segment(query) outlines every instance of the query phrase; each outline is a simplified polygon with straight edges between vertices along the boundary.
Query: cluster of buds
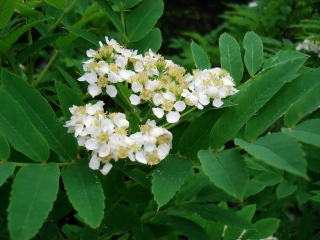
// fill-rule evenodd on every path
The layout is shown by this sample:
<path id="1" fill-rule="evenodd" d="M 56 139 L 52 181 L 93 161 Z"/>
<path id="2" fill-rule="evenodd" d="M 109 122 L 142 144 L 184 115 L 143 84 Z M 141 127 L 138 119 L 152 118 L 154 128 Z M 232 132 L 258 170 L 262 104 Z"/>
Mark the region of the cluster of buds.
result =
<path id="1" fill-rule="evenodd" d="M 310 39 L 305 39 L 303 42 L 297 45 L 296 50 L 299 51 L 303 50 L 309 52 L 314 52 L 319 58 L 320 56 L 320 42 L 318 41 L 308 40 Z"/>
<path id="2" fill-rule="evenodd" d="M 100 42 L 100 48 L 96 51 L 91 49 L 87 51 L 87 56 L 91 58 L 83 64 L 85 74 L 78 79 L 80 81 L 85 81 L 89 82 L 88 91 L 93 98 L 102 92 L 102 88 L 106 87 L 106 92 L 111 98 L 117 95 L 116 83 L 125 81 L 130 84 L 132 92 L 130 99 L 131 105 L 136 105 L 147 102 L 152 106 L 152 110 L 155 116 L 159 118 L 166 116 L 167 122 L 172 123 L 179 121 L 181 113 L 189 106 L 194 106 L 201 109 L 212 101 L 213 106 L 217 107 L 221 107 L 223 103 L 222 99 L 237 92 L 233 79 L 227 71 L 217 68 L 206 70 L 195 70 L 192 74 L 186 73 L 186 69 L 176 64 L 169 60 L 165 60 L 161 55 L 154 53 L 150 50 L 143 55 L 139 54 L 135 51 L 127 49 L 120 45 L 113 39 L 109 40 L 106 36 L 106 45 Z"/>
<path id="3" fill-rule="evenodd" d="M 68 132 L 74 133 L 74 135 L 77 139 L 78 145 L 83 147 L 92 152 L 89 167 L 94 170 L 100 169 L 100 165 L 104 164 L 100 171 L 104 174 L 108 173 L 112 167 L 110 160 L 113 159 L 116 161 L 128 158 L 132 161 L 137 161 L 144 164 L 154 165 L 158 163 L 168 155 L 172 145 L 172 134 L 167 130 L 161 127 L 157 127 L 155 121 L 148 120 L 146 124 L 140 126 L 140 132 L 138 132 L 128 135 L 129 122 L 128 122 L 124 113 L 114 113 L 106 114 L 103 108 L 104 104 L 101 100 L 95 104 L 88 104 L 84 106 L 74 106 L 69 109 L 72 114 L 71 119 L 65 123 L 65 127 L 68 127 Z"/>

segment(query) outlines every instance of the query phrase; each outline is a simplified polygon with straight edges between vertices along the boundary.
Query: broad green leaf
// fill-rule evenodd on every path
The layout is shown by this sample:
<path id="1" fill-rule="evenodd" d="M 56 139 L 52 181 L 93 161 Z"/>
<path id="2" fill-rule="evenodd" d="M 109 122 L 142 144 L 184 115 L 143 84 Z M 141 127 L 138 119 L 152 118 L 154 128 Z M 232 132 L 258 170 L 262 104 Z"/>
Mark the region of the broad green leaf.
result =
<path id="1" fill-rule="evenodd" d="M 32 7 L 27 4 L 26 4 L 21 1 L 17 3 L 16 10 L 22 15 L 28 19 L 31 20 L 31 19 L 35 19 L 40 18 L 44 16 L 42 12 L 36 10 Z"/>
<path id="2" fill-rule="evenodd" d="M 216 186 L 224 190 L 225 192 L 238 199 L 242 199 L 246 190 L 248 183 L 249 179 L 247 171 L 246 166 L 242 157 L 239 152 L 235 149 L 231 149 L 220 152 L 214 154 L 210 151 L 204 150 L 199 151 L 198 156 L 203 168 L 205 173 Z"/>
<path id="3" fill-rule="evenodd" d="M 190 214 L 196 213 L 200 215 L 202 217 L 208 220 L 212 221 L 216 221 L 224 224 L 227 225 L 233 226 L 245 229 L 253 229 L 253 227 L 250 222 L 236 213 L 231 210 L 224 209 L 221 207 L 214 205 L 216 204 L 212 204 L 204 203 L 206 204 L 196 203 L 190 203 L 180 206 Z"/>
<path id="4" fill-rule="evenodd" d="M 75 77 L 73 77 L 68 73 L 66 71 L 59 67 L 57 67 L 59 71 L 66 81 L 74 91 L 81 95 L 82 95 L 82 92 Z"/>
<path id="5" fill-rule="evenodd" d="M 132 49 L 137 50 L 138 50 L 138 53 L 143 54 L 149 50 L 150 48 L 153 52 L 157 52 L 160 48 L 162 43 L 162 37 L 161 32 L 158 28 L 154 28 L 156 29 L 151 30 L 145 37 L 129 46 L 131 46 Z"/>
<path id="6" fill-rule="evenodd" d="M 276 194 L 278 199 L 287 197 L 294 193 L 297 189 L 297 185 L 294 185 L 292 184 L 287 181 L 282 181 L 278 186 L 276 190 Z"/>
<path id="7" fill-rule="evenodd" d="M 15 169 L 15 163 L 11 162 L 0 162 L 0 185 L 1 187 L 4 182 L 5 182 L 7 178 L 13 174 Z"/>
<path id="8" fill-rule="evenodd" d="M 110 20 L 113 24 L 121 36 L 128 42 L 129 42 L 128 38 L 125 36 L 124 32 L 124 28 L 120 20 L 118 15 L 114 12 L 112 8 L 108 2 L 109 1 L 101 0 L 97 0 L 98 4 L 102 7 L 105 12 Z"/>
<path id="9" fill-rule="evenodd" d="M 263 61 L 263 45 L 262 41 L 258 35 L 253 32 L 247 32 L 244 37 L 243 44 L 243 46 L 246 51 L 245 50 L 244 60 L 246 67 L 250 75 L 250 76 L 254 76 L 257 71 L 261 68 Z"/>
<path id="10" fill-rule="evenodd" d="M 152 29 L 155 25 L 163 13 L 164 8 L 164 4 L 163 0 L 145 0 L 137 7 L 127 16 L 126 23 L 127 36 L 130 42 L 135 42 L 141 39 L 147 35 Z"/>
<path id="11" fill-rule="evenodd" d="M 30 56 L 36 52 L 39 51 L 45 47 L 49 45 L 58 39 L 62 34 L 55 34 L 53 35 L 47 36 L 39 40 L 38 40 L 31 45 L 18 55 L 17 59 L 17 63 L 24 63 L 28 58 Z"/>
<path id="12" fill-rule="evenodd" d="M 68 0 L 43 0 L 50 5 L 55 7 L 61 10 L 62 10 L 66 7 L 67 1 Z"/>
<path id="13" fill-rule="evenodd" d="M 249 230 L 243 235 L 241 239 L 245 240 L 248 239 L 263 239 L 267 238 L 271 236 L 275 233 L 279 226 L 280 222 L 280 220 L 275 218 L 270 218 L 266 219 L 263 219 L 258 221 L 254 224 L 253 225 L 255 229 L 256 230 Z"/>
<path id="14" fill-rule="evenodd" d="M 74 208 L 78 213 L 81 219 L 83 219 L 90 227 L 95 228 L 100 225 L 103 218 L 104 212 L 104 196 L 101 184 L 97 177 L 94 175 L 93 171 L 89 168 L 87 159 L 80 159 L 74 164 L 67 166 L 61 173 L 64 185 L 69 199 Z"/>
<path id="15" fill-rule="evenodd" d="M 207 54 L 199 45 L 192 41 L 191 44 L 191 50 L 194 62 L 197 69 L 201 69 L 202 70 L 206 69 L 210 69 L 211 65 Z"/>
<path id="16" fill-rule="evenodd" d="M 12 187 L 10 203 L 8 210 L 8 226 L 11 237 L 13 240 L 17 239 L 18 240 L 30 239 L 36 235 L 53 206 L 53 203 L 57 196 L 59 185 L 59 181 L 60 173 L 58 165 L 55 163 L 49 163 L 45 164 L 30 164 L 21 168 L 17 174 Z"/>
<path id="17" fill-rule="evenodd" d="M 306 162 L 302 150 L 297 142 L 292 138 L 283 133 L 273 133 L 260 138 L 250 144 L 245 141 L 241 139 L 235 139 L 235 144 L 243 148 L 257 159 L 262 161 L 269 165 L 286 171 L 302 177 L 306 177 Z"/>
<path id="18" fill-rule="evenodd" d="M 189 173 L 192 169 L 192 164 L 191 160 L 187 158 L 181 159 L 174 155 L 169 155 L 163 160 L 159 163 L 153 173 L 152 186 L 152 193 L 154 194 L 154 198 L 157 203 L 159 208 L 168 202 L 174 195 L 179 189 L 184 182 Z M 179 171 L 176 170 L 179 169 Z"/>
<path id="19" fill-rule="evenodd" d="M 193 221 L 183 217 L 171 215 L 161 215 L 157 218 L 162 222 L 163 222 L 172 226 L 175 230 L 184 235 L 189 239 L 199 239 L 203 240 L 207 239 L 209 240 L 209 237 L 203 228 Z"/>
<path id="20" fill-rule="evenodd" d="M 66 160 L 75 159 L 77 152 L 77 147 L 76 142 L 72 135 L 67 133 L 67 129 L 63 125 L 61 121 L 57 119 L 56 115 L 47 101 L 37 90 L 27 83 L 21 78 L 12 74 L 5 70 L 2 70 L 1 76 L 3 85 L 7 93 L 9 93 L 20 105 L 24 110 L 27 116 L 37 129 L 43 136 L 46 140 L 50 148 L 60 156 Z"/>
<path id="21" fill-rule="evenodd" d="M 81 106 L 85 105 L 83 101 L 78 94 L 78 93 L 68 87 L 64 84 L 60 82 L 56 81 L 55 83 L 55 87 L 57 92 L 60 104 L 65 118 L 69 120 L 71 117 L 71 113 L 68 109 L 74 105 L 79 106 Z"/>
<path id="22" fill-rule="evenodd" d="M 251 179 L 248 184 L 246 191 L 244 195 L 244 198 L 246 198 L 250 196 L 254 195 L 260 192 L 266 187 L 262 182 L 255 179 Z"/>
<path id="23" fill-rule="evenodd" d="M 283 64 L 287 63 L 300 58 L 305 58 L 307 55 L 297 51 L 288 50 L 286 51 L 281 51 L 277 52 L 277 54 L 266 61 L 263 66 L 263 69 L 267 69 L 270 68 Z"/>
<path id="24" fill-rule="evenodd" d="M 128 9 L 132 8 L 142 1 L 143 0 L 122 0 L 122 2 L 125 8 Z"/>
<path id="25" fill-rule="evenodd" d="M 301 75 L 292 81 L 287 83 L 258 111 L 248 122 L 245 129 L 245 136 L 248 141 L 251 141 L 256 138 L 266 130 L 270 126 L 282 116 L 293 105 L 298 102 L 302 102 L 301 99 L 303 99 L 308 95 L 317 98 L 318 95 L 316 94 L 315 89 L 320 90 L 320 81 L 319 83 L 320 68 L 319 68 Z M 303 109 L 303 111 L 313 104 L 313 102 L 307 102 L 299 109 Z M 308 84 L 305 83 L 308 81 Z"/>
<path id="26" fill-rule="evenodd" d="M 320 102 L 319 91 L 320 93 L 320 84 L 319 84 L 312 89 L 311 89 L 290 107 L 287 112 L 284 118 L 284 122 L 286 126 L 293 126 L 299 122 L 302 118 L 308 115 L 314 111 L 319 108 Z M 309 81 L 309 78 L 304 80 Z M 306 84 L 307 85 L 310 83 Z"/>
<path id="27" fill-rule="evenodd" d="M 211 129 L 216 121 L 220 115 L 221 109 L 208 111 L 193 121 L 192 122 L 182 135 L 180 143 L 179 148 L 180 153 L 191 158 L 196 157 L 199 150 L 203 149 L 207 149 L 209 146 L 209 137 Z"/>
<path id="28" fill-rule="evenodd" d="M 0 134 L 0 160 L 8 160 L 8 159 L 10 155 L 10 147 L 5 137 Z"/>
<path id="29" fill-rule="evenodd" d="M 45 139 L 32 124 L 26 115 L 24 111 L 20 105 L 9 95 L 0 90 L 0 100 L 1 104 L 0 113 L 0 131 L 12 146 L 14 148 L 27 156 L 33 160 L 38 162 L 42 162 L 47 160 L 49 156 L 49 148 L 47 143 Z M 2 77 L 2 81 L 4 80 Z"/>
<path id="30" fill-rule="evenodd" d="M 288 79 L 291 80 L 295 73 L 301 66 L 306 59 L 302 58 L 279 65 L 268 71 L 262 73 L 258 75 L 259 77 L 251 81 L 242 89 L 236 94 L 231 97 L 232 100 L 237 106 L 230 108 L 224 109 L 225 111 L 222 116 L 217 121 L 213 127 L 210 134 L 210 144 L 213 149 L 217 149 L 223 145 L 224 143 L 233 138 L 236 134 L 252 116 L 257 113 L 262 106 L 281 88 Z"/>
<path id="31" fill-rule="evenodd" d="M 220 36 L 219 41 L 220 57 L 221 67 L 229 72 L 231 76 L 235 81 L 236 84 L 240 84 L 239 83 L 242 78 L 244 70 L 242 61 L 241 56 L 239 44 L 237 42 L 233 37 L 226 33 L 225 33 Z"/>
<path id="32" fill-rule="evenodd" d="M 106 214 L 106 223 L 111 226 L 117 230 L 122 231 L 127 231 L 132 229 L 139 228 L 143 225 L 142 224 L 140 220 L 139 215 L 130 208 L 124 205 L 117 204 L 109 209 Z"/>
<path id="33" fill-rule="evenodd" d="M 12 15 L 14 12 L 16 6 L 18 2 L 18 0 L 0 0 L 0 29 L 3 28 L 10 19 Z"/>
<path id="34" fill-rule="evenodd" d="M 288 129 L 282 128 L 282 131 L 290 136 L 291 136 L 302 142 L 313 145 L 317 147 L 320 147 L 320 119 L 313 119 L 305 121 L 304 122 L 298 125 L 294 128 L 292 129 Z"/>
<path id="35" fill-rule="evenodd" d="M 71 28 L 66 28 L 68 31 L 73 33 L 79 36 L 80 37 L 81 37 L 89 42 L 93 43 L 94 45 L 98 47 L 100 46 L 99 43 L 100 39 L 96 37 L 96 36 L 85 30 L 79 28 L 69 27 Z"/>
<path id="36" fill-rule="evenodd" d="M 0 50 L 3 51 L 7 51 L 19 38 L 19 37 L 31 28 L 38 24 L 47 20 L 51 18 L 41 18 L 37 20 L 23 26 L 17 29 L 11 33 L 3 39 L 0 40 Z"/>

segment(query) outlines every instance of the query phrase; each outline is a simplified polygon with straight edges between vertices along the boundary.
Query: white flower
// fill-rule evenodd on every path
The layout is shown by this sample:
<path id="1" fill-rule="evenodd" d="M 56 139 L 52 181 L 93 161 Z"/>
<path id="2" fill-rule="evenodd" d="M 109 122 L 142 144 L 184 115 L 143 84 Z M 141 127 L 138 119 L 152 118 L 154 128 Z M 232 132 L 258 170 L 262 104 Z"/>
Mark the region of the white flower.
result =
<path id="1" fill-rule="evenodd" d="M 89 163 L 89 167 L 94 170 L 95 170 L 99 169 L 100 165 L 100 158 L 96 156 L 98 155 L 93 155 L 90 160 Z"/>
<path id="2" fill-rule="evenodd" d="M 111 85 L 107 85 L 106 87 L 106 91 L 109 96 L 113 98 L 114 97 L 117 95 L 117 90 L 115 86 Z"/>
<path id="3" fill-rule="evenodd" d="M 90 84 L 93 84 L 97 82 L 98 81 L 97 76 L 98 75 L 94 72 L 88 72 L 90 73 L 85 73 L 84 75 L 79 78 L 78 77 L 78 81 L 86 81 Z"/>
<path id="4" fill-rule="evenodd" d="M 100 170 L 103 175 L 105 175 L 109 173 L 112 167 L 112 164 L 108 162 L 107 163 L 106 162 L 101 170 Z"/>
<path id="5" fill-rule="evenodd" d="M 100 87 L 96 84 L 89 84 L 88 87 L 88 92 L 93 98 L 101 93 L 102 91 L 101 87 Z"/>
<path id="6" fill-rule="evenodd" d="M 140 98 L 138 95 L 132 94 L 129 98 L 132 105 L 136 105 L 140 104 L 141 99 Z"/>
<path id="7" fill-rule="evenodd" d="M 92 138 L 88 139 L 85 143 L 85 147 L 89 150 L 93 150 L 98 149 L 99 145 L 98 141 L 95 139 Z"/>
<path id="8" fill-rule="evenodd" d="M 164 114 L 164 110 L 161 108 L 152 108 L 152 110 L 156 117 L 157 116 L 159 119 L 162 118 Z"/>
<path id="9" fill-rule="evenodd" d="M 171 111 L 166 115 L 166 119 L 168 123 L 174 123 L 178 121 L 179 121 L 180 117 L 180 116 L 179 112 L 174 111 Z"/>

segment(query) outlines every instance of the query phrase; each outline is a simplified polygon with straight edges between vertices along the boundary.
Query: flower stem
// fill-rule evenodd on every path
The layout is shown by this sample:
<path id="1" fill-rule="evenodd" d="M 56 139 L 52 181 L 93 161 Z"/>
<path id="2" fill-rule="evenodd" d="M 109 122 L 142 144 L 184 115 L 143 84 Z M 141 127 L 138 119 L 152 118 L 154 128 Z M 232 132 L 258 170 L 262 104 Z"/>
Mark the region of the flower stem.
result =
<path id="1" fill-rule="evenodd" d="M 34 86 L 37 86 L 40 81 L 49 68 L 52 64 L 57 56 L 58 56 L 59 50 L 55 50 L 55 52 L 46 66 L 42 71 L 34 83 Z"/>
<path id="2" fill-rule="evenodd" d="M 145 123 L 148 119 L 150 115 L 152 112 L 152 106 L 151 108 L 150 106 L 148 111 L 142 120 L 142 123 Z"/>
<path id="3" fill-rule="evenodd" d="M 47 162 L 33 163 L 26 163 L 18 162 L 14 162 L 16 168 L 17 167 L 23 167 L 30 164 L 45 165 L 46 163 Z M 73 159 L 71 162 L 58 163 L 56 164 L 60 167 L 62 167 L 74 164 L 75 162 Z M 1 161 L 2 164 L 8 161 Z"/>

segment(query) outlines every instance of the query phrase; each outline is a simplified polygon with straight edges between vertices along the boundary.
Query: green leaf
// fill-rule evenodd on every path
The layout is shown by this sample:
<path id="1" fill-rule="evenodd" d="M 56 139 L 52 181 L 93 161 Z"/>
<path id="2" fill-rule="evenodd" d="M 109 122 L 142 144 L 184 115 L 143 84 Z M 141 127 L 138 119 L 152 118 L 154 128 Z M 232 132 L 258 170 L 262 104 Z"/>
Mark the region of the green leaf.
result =
<path id="1" fill-rule="evenodd" d="M 225 33 L 220 36 L 219 41 L 220 57 L 221 67 L 229 72 L 231 76 L 235 81 L 236 84 L 240 84 L 239 83 L 242 78 L 244 70 L 242 61 L 241 56 L 239 44 L 237 42 L 233 37 L 226 33 Z"/>
<path id="2" fill-rule="evenodd" d="M 311 89 L 290 107 L 287 112 L 284 118 L 284 122 L 286 126 L 293 126 L 299 122 L 302 118 L 308 115 L 314 111 L 315 110 L 319 108 L 320 102 L 319 91 L 320 93 L 320 84 L 318 80 L 318 85 Z M 309 86 L 309 79 L 305 79 L 308 83 Z"/>
<path id="3" fill-rule="evenodd" d="M 209 236 L 207 234 L 204 229 L 195 222 L 186 218 L 180 217 L 181 216 L 167 215 L 161 215 L 158 217 L 160 221 L 171 225 L 175 230 L 184 235 L 189 239 L 199 239 L 203 240 L 207 239 L 209 240 Z"/>
<path id="4" fill-rule="evenodd" d="M 124 205 L 117 204 L 108 210 L 106 214 L 106 223 L 108 224 L 117 230 L 122 231 L 127 231 L 136 228 L 141 228 L 142 224 L 140 220 L 139 215 L 130 208 Z"/>
<path id="5" fill-rule="evenodd" d="M 249 230 L 243 235 L 241 239 L 245 240 L 248 239 L 263 239 L 267 238 L 271 236 L 275 233 L 279 226 L 280 222 L 280 220 L 275 218 L 270 218 L 266 219 L 263 219 L 258 221 L 254 224 L 253 225 L 255 228 L 255 230 Z"/>
<path id="6" fill-rule="evenodd" d="M 220 152 L 214 154 L 210 151 L 204 150 L 199 151 L 198 156 L 203 168 L 205 173 L 216 186 L 224 190 L 225 192 L 238 199 L 242 199 L 246 190 L 248 183 L 249 179 L 246 167 L 242 157 L 239 152 L 235 149 L 231 149 Z"/>
<path id="7" fill-rule="evenodd" d="M 99 226 L 103 218 L 104 212 L 104 196 L 101 184 L 97 177 L 94 175 L 93 171 L 89 168 L 87 159 L 81 159 L 74 164 L 67 166 L 61 173 L 64 185 L 69 199 L 74 208 L 78 213 L 79 215 L 90 227 L 95 228 Z"/>
<path id="8" fill-rule="evenodd" d="M 75 159 L 77 152 L 77 145 L 75 140 L 72 135 L 67 133 L 67 129 L 64 127 L 62 122 L 58 120 L 54 112 L 47 101 L 37 90 L 27 83 L 21 78 L 12 74 L 5 70 L 2 70 L 1 76 L 3 85 L 7 93 L 9 93 L 20 105 L 24 110 L 27 116 L 37 129 L 43 136 L 46 140 L 50 148 L 63 158 L 67 160 Z"/>
<path id="9" fill-rule="evenodd" d="M 212 204 L 204 203 L 206 204 L 196 203 L 189 203 L 181 206 L 186 211 L 191 214 L 196 213 L 200 215 L 202 217 L 208 220 L 212 221 L 216 221 L 224 224 L 227 225 L 233 226 L 245 229 L 253 229 L 253 227 L 250 222 L 236 213 L 231 210 L 224 209 L 215 205 L 216 204 Z"/>
<path id="10" fill-rule="evenodd" d="M 113 10 L 108 1 L 102 0 L 97 0 L 98 4 L 102 7 L 105 12 L 110 20 L 113 24 L 119 33 L 122 37 L 123 38 L 128 42 L 129 42 L 128 38 L 125 36 L 124 32 L 124 28 L 118 16 Z"/>
<path id="11" fill-rule="evenodd" d="M 154 198 L 157 203 L 159 208 L 168 202 L 174 195 L 179 189 L 184 182 L 189 173 L 192 169 L 192 164 L 191 160 L 187 159 L 181 159 L 174 155 L 169 155 L 157 165 L 156 169 L 153 173 L 152 186 L 152 193 L 154 194 Z M 179 171 L 176 170 L 179 169 Z"/>
<path id="12" fill-rule="evenodd" d="M 53 206 L 53 202 L 55 201 L 58 192 L 60 171 L 58 166 L 56 163 L 38 164 L 40 165 L 30 164 L 22 167 L 17 174 L 13 184 L 8 212 L 8 226 L 11 237 L 13 240 L 17 239 L 18 240 L 30 239 L 36 235 Z"/>
<path id="13" fill-rule="evenodd" d="M 82 106 L 85 105 L 83 101 L 77 93 L 73 90 L 68 87 L 64 84 L 60 82 L 56 81 L 55 83 L 55 87 L 57 92 L 60 104 L 64 115 L 66 119 L 70 119 L 71 117 L 71 113 L 68 109 L 74 105 L 78 106 Z"/>
<path id="14" fill-rule="evenodd" d="M 192 41 L 191 44 L 191 50 L 192 54 L 195 64 L 196 68 L 203 70 L 206 69 L 210 69 L 211 65 L 207 54 L 199 45 Z"/>
<path id="15" fill-rule="evenodd" d="M 15 163 L 11 162 L 0 162 L 0 186 L 5 183 L 6 179 L 14 173 L 15 167 Z"/>
<path id="16" fill-rule="evenodd" d="M 284 64 L 279 65 L 268 71 L 262 73 L 258 75 L 259 77 L 251 81 L 236 94 L 231 97 L 232 101 L 239 106 L 237 106 L 230 108 L 224 109 L 225 111 L 212 128 L 209 139 L 212 149 L 218 149 L 226 142 L 234 137 L 234 136 L 255 113 L 281 88 L 288 79 L 291 79 L 304 62 L 305 58 L 301 59 L 297 59 L 291 62 L 287 62 Z"/>
<path id="17" fill-rule="evenodd" d="M 47 143 L 45 139 L 35 128 L 30 121 L 26 115 L 24 111 L 20 106 L 11 96 L 7 94 L 0 90 L 0 100 L 1 104 L 0 113 L 0 131 L 13 147 L 33 160 L 39 162 L 46 161 L 49 156 L 49 148 Z M 2 81 L 4 80 L 2 77 Z"/>
<path id="18" fill-rule="evenodd" d="M 10 147 L 5 137 L 0 134 L 0 160 L 8 160 L 8 159 L 10 155 Z"/>
<path id="19" fill-rule="evenodd" d="M 262 41 L 258 35 L 253 32 L 247 32 L 244 37 L 243 44 L 243 46 L 246 51 L 245 50 L 244 60 L 246 67 L 250 75 L 250 76 L 254 76 L 255 73 L 261 68 L 263 61 L 263 45 Z"/>
<path id="20" fill-rule="evenodd" d="M 68 0 L 43 0 L 50 5 L 55 7 L 61 10 L 62 10 L 66 7 L 67 1 Z"/>
<path id="21" fill-rule="evenodd" d="M 82 91 L 79 86 L 78 83 L 75 78 L 71 76 L 71 75 L 61 68 L 59 67 L 57 67 L 59 71 L 64 78 L 74 91 L 78 94 L 82 95 Z"/>
<path id="22" fill-rule="evenodd" d="M 13 14 L 15 9 L 18 2 L 18 0 L 0 0 L 0 29 L 3 28 L 10 19 L 12 15 Z"/>
<path id="23" fill-rule="evenodd" d="M 313 145 L 317 147 L 320 147 L 320 119 L 313 119 L 305 121 L 304 122 L 298 125 L 294 128 L 292 129 L 288 129 L 282 128 L 282 131 L 290 136 L 291 136 L 302 142 Z"/>
<path id="24" fill-rule="evenodd" d="M 143 0 L 122 0 L 122 2 L 125 8 L 127 9 L 132 8 L 142 1 Z"/>
<path id="25" fill-rule="evenodd" d="M 180 153 L 191 158 L 196 157 L 199 150 L 203 149 L 207 149 L 209 146 L 209 137 L 211 129 L 216 121 L 220 115 L 221 110 L 221 109 L 208 111 L 199 117 L 192 121 L 192 122 L 182 135 L 180 143 L 179 148 Z"/>
<path id="26" fill-rule="evenodd" d="M 320 68 L 319 68 L 301 75 L 292 81 L 287 83 L 254 115 L 248 122 L 245 129 L 245 136 L 248 141 L 252 141 L 265 131 L 270 126 L 282 116 L 291 106 L 298 102 L 302 102 L 301 99 L 304 99 L 306 95 L 318 98 L 318 96 L 315 91 L 316 89 L 320 90 L 320 81 L 319 83 Z M 316 103 L 311 100 L 302 105 L 300 109 L 305 112 L 307 112 L 310 105 Z M 295 115 L 293 119 L 297 119 Z M 308 81 L 308 84 L 305 82 Z"/>
<path id="27" fill-rule="evenodd" d="M 37 20 L 23 26 L 10 33 L 10 34 L 3 39 L 0 40 L 0 50 L 3 51 L 7 51 L 19 38 L 19 37 L 31 28 L 42 22 L 46 21 L 51 18 L 47 17 L 45 18 L 41 18 Z"/>
<path id="28" fill-rule="evenodd" d="M 96 37 L 96 36 L 85 30 L 78 28 L 72 27 L 66 28 L 68 31 L 73 33 L 80 37 L 81 37 L 89 42 L 93 43 L 94 45 L 98 47 L 100 46 L 99 43 L 100 39 Z"/>
<path id="29" fill-rule="evenodd" d="M 154 28 L 156 29 L 151 30 L 145 37 L 140 40 L 136 42 L 131 45 L 131 48 L 135 50 L 138 50 L 138 53 L 143 54 L 149 50 L 150 48 L 153 52 L 157 52 L 160 48 L 162 43 L 162 39 L 161 32 L 158 28 Z"/>
<path id="30" fill-rule="evenodd" d="M 263 68 L 264 69 L 266 69 L 278 66 L 279 65 L 286 64 L 284 63 L 290 62 L 296 59 L 303 58 L 307 57 L 307 55 L 297 51 L 288 50 L 286 51 L 280 51 L 274 56 L 269 59 L 264 63 Z"/>
<path id="31" fill-rule="evenodd" d="M 127 16 L 126 23 L 127 36 L 132 43 L 139 40 L 146 36 L 150 32 L 157 22 L 163 13 L 164 8 L 164 4 L 163 0 L 145 0 L 137 7 Z"/>
<path id="32" fill-rule="evenodd" d="M 250 144 L 245 141 L 241 139 L 235 139 L 235 144 L 243 148 L 257 159 L 262 161 L 269 165 L 286 171 L 302 177 L 306 177 L 306 162 L 304 158 L 303 153 L 298 143 L 292 138 L 283 133 L 273 133 L 260 138 Z"/>
<path id="33" fill-rule="evenodd" d="M 277 197 L 278 199 L 287 197 L 294 193 L 297 189 L 297 185 L 294 185 L 290 183 L 287 181 L 282 181 L 278 186 L 276 190 Z"/>

